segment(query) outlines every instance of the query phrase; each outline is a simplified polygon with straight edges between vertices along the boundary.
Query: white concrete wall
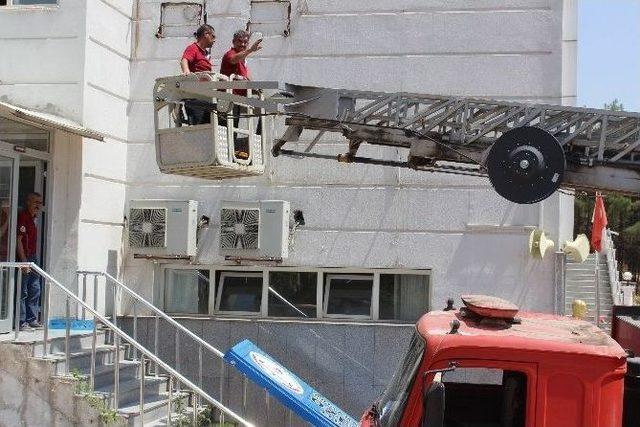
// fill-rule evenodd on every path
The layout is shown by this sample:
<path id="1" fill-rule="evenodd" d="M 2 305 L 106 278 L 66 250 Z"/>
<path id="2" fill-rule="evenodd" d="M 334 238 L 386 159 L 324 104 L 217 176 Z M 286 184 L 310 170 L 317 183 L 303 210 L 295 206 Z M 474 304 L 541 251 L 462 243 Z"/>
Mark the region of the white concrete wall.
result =
<path id="1" fill-rule="evenodd" d="M 133 11 L 133 1 L 119 0 L 87 2 L 87 27 L 83 123 L 88 127 L 99 131 L 106 135 L 105 142 L 85 140 L 83 155 L 83 180 L 82 201 L 80 213 L 79 250 L 78 264 L 81 269 L 106 270 L 117 274 L 118 257 L 122 246 L 123 216 L 126 182 L 126 163 L 130 74 L 130 64 L 133 35 L 132 15 Z"/>
<path id="2" fill-rule="evenodd" d="M 563 22 L 562 27 L 563 31 L 562 52 L 562 104 L 572 106 L 576 105 L 577 97 L 577 79 L 578 35 L 578 0 L 564 0 L 563 9 Z"/>
<path id="3" fill-rule="evenodd" d="M 76 121 L 107 136 L 103 142 L 72 137 L 62 132 L 55 132 L 52 151 L 53 182 L 49 269 L 72 287 L 76 268 L 116 271 L 121 245 L 124 202 L 125 198 L 131 51 L 133 35 L 133 0 L 106 0 L 86 2 L 77 0 L 60 0 L 56 6 L 0 8 L 0 41 L 4 60 L 0 64 L 0 99 L 37 110 L 50 112 Z"/>
<path id="4" fill-rule="evenodd" d="M 177 59 L 191 38 L 154 38 L 159 21 L 160 1 L 141 2 L 137 56 L 132 64 L 131 113 L 129 118 L 128 185 L 127 198 L 190 198 L 200 201 L 201 212 L 217 219 L 220 200 L 286 199 L 305 213 L 306 225 L 297 232 L 296 245 L 286 265 L 433 268 L 434 306 L 442 305 L 448 296 L 471 291 L 502 295 L 528 308 L 551 310 L 553 306 L 553 263 L 550 257 L 540 262 L 527 257 L 528 226 L 538 226 L 545 211 L 537 205 L 519 206 L 506 202 L 493 192 L 487 180 L 316 160 L 270 159 L 265 177 L 215 182 L 159 174 L 154 157 L 151 96 L 154 77 L 178 72 Z M 399 2 L 306 0 L 292 2 L 291 37 L 266 37 L 263 49 L 248 62 L 256 79 L 277 79 L 301 84 L 369 90 L 398 91 L 479 96 L 561 103 L 563 94 L 563 62 L 563 2 L 559 0 L 514 1 L 500 0 L 466 1 L 403 1 Z M 212 54 L 215 66 L 230 44 L 233 31 L 245 26 L 250 10 L 248 1 L 208 2 L 209 21 L 216 29 L 218 38 Z M 216 224 L 202 236 L 200 263 L 225 263 L 217 253 Z M 126 273 L 144 295 L 151 297 L 151 269 L 137 262 L 131 263 Z M 547 208 L 543 224 L 553 238 L 566 234 L 570 224 L 560 222 L 560 210 Z M 338 153 L 345 150 L 344 142 L 336 136 L 323 139 L 321 150 Z M 364 146 L 362 154 L 373 153 L 395 158 L 395 149 Z M 553 196 L 546 204 L 558 205 L 559 196 Z"/>
<path id="5" fill-rule="evenodd" d="M 85 30 L 86 2 L 82 0 L 58 0 L 58 6 L 36 7 L 0 7 L 0 50 L 2 57 L 0 64 L 0 100 L 60 115 L 78 121 L 82 118 L 82 100 L 85 47 Z"/>
<path id="6" fill-rule="evenodd" d="M 0 100 L 21 106 L 58 115 L 82 123 L 86 44 L 86 2 L 79 0 L 59 0 L 57 5 L 26 7 L 0 7 L 0 52 L 3 58 L 0 62 Z M 82 156 L 83 148 L 81 138 L 61 131 L 53 131 L 51 135 L 51 162 L 49 166 L 50 190 L 48 196 L 49 222 L 48 263 L 47 267 L 56 278 L 73 287 L 74 274 L 78 264 L 79 209 L 82 190 Z M 54 313 L 61 308 L 61 303 L 54 298 L 60 294 L 53 293 L 54 299 L 51 307 Z"/>

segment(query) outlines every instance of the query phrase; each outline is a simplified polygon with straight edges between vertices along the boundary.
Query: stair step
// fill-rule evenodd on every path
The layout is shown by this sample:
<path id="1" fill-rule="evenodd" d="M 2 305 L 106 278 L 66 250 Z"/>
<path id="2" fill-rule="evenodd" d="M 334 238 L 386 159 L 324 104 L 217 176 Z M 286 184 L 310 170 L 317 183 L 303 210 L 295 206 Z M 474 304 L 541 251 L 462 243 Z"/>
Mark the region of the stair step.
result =
<path id="1" fill-rule="evenodd" d="M 119 406 L 126 405 L 132 402 L 139 402 L 140 390 L 140 382 L 139 378 L 128 379 L 124 378 L 119 381 Z M 145 376 L 144 386 L 145 390 L 145 399 L 157 396 L 166 391 L 168 381 L 166 377 L 161 377 Z M 114 382 L 112 382 L 105 384 L 100 387 L 95 389 L 95 393 L 105 395 L 110 401 L 113 408 L 113 400 Z"/>
<path id="2" fill-rule="evenodd" d="M 96 389 L 113 383 L 114 379 L 114 364 L 108 364 L 104 365 L 97 365 L 95 369 L 94 386 Z M 124 379 L 132 379 L 139 378 L 140 370 L 140 362 L 138 361 L 123 360 L 119 364 L 120 373 L 119 373 L 121 381 Z M 85 370 L 80 371 L 81 377 L 87 381 L 89 381 L 90 369 L 88 366 Z"/>
<path id="3" fill-rule="evenodd" d="M 156 396 L 145 396 L 143 414 L 140 413 L 140 406 L 138 400 L 123 405 L 118 409 L 118 413 L 128 419 L 128 425 L 131 426 L 141 425 L 141 420 L 144 420 L 145 427 L 149 423 L 158 421 L 166 418 L 168 414 L 168 406 L 169 402 L 168 393 L 163 393 Z M 172 414 L 175 413 L 176 405 L 179 400 L 182 402 L 182 405 L 186 410 L 188 402 L 188 394 L 183 392 L 178 393 L 174 393 L 172 397 L 171 408 Z"/>
<path id="4" fill-rule="evenodd" d="M 91 349 L 83 349 L 78 351 L 70 352 L 69 357 L 69 371 L 76 369 L 81 372 L 86 372 L 90 369 L 91 359 Z M 109 345 L 103 345 L 99 346 L 96 346 L 96 366 L 100 366 L 114 363 L 115 359 L 115 346 Z M 59 352 L 57 353 L 49 354 L 46 358 L 56 361 L 56 374 L 61 375 L 65 373 L 65 356 L 64 352 Z M 125 352 L 125 347 L 121 345 L 120 360 L 124 360 Z"/>

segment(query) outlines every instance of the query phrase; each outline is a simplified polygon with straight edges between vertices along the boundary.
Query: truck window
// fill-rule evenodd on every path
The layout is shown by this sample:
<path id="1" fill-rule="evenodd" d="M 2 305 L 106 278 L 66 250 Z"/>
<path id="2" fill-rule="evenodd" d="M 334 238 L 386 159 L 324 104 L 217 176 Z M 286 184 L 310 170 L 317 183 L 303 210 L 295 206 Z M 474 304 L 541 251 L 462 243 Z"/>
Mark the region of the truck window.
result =
<path id="1" fill-rule="evenodd" d="M 413 334 L 408 351 L 395 372 L 389 385 L 385 390 L 380 399 L 377 405 L 380 415 L 380 425 L 390 427 L 399 425 L 403 410 L 413 383 L 416 372 L 421 362 L 425 346 L 425 341 L 416 333 Z"/>
<path id="2" fill-rule="evenodd" d="M 517 371 L 505 371 L 498 369 L 474 368 L 458 368 L 454 371 L 445 373 L 443 377 L 443 382 L 445 386 L 445 427 L 452 427 L 463 426 L 468 427 L 525 427 L 527 378 L 525 374 Z"/>

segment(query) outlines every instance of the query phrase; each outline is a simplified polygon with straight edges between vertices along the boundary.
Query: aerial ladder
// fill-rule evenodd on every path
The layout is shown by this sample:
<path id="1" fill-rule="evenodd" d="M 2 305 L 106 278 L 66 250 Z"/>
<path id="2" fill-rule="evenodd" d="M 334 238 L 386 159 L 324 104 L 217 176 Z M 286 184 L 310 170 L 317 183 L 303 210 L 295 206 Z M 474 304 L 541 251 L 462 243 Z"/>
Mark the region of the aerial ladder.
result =
<path id="1" fill-rule="evenodd" d="M 259 175 L 263 173 L 268 148 L 273 156 L 332 159 L 345 163 L 358 163 L 409 168 L 424 171 L 488 177 L 495 190 L 507 200 L 523 204 L 544 200 L 560 188 L 606 191 L 634 195 L 640 195 L 640 113 L 540 104 L 520 103 L 468 97 L 376 92 L 303 86 L 272 81 L 247 81 L 212 73 L 198 73 L 185 76 L 171 76 L 157 79 L 154 89 L 157 163 L 163 173 L 214 179 Z M 363 144 L 395 147 L 403 155 L 399 158 L 374 158 L 357 155 Z M 337 155 L 323 152 L 318 142 L 327 133 L 341 134 L 347 142 L 344 152 Z M 275 117 L 284 117 L 285 130 L 282 136 L 269 142 L 267 122 Z M 185 110 L 204 109 L 208 122 L 189 126 Z M 314 136 L 305 148 L 298 149 L 302 131 L 311 131 Z M 257 122 L 262 122 L 260 134 L 256 134 Z"/>

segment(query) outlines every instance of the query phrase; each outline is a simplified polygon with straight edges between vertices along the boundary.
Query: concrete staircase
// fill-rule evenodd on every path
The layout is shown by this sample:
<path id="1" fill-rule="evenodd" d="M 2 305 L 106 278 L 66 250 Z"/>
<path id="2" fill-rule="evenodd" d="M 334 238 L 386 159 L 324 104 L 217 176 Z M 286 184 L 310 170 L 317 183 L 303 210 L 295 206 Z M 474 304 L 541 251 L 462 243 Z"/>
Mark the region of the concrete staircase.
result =
<path id="1" fill-rule="evenodd" d="M 596 265 L 596 253 L 591 253 L 584 263 L 579 263 L 567 261 L 566 265 L 565 288 L 565 313 L 570 315 L 572 311 L 572 302 L 577 299 L 581 299 L 587 304 L 588 308 L 587 320 L 595 323 L 597 310 L 596 305 L 596 283 L 600 283 L 598 291 L 600 307 L 600 318 L 604 318 L 604 322 L 600 322 L 600 326 L 606 328 L 610 325 L 612 306 L 613 305 L 610 280 L 609 275 L 606 256 L 604 253 L 598 255 L 598 262 Z M 596 276 L 600 279 L 596 282 Z"/>
<path id="2" fill-rule="evenodd" d="M 55 334 L 48 339 L 48 353 L 45 357 L 42 331 L 21 332 L 19 340 L 11 343 L 26 346 L 28 353 L 35 359 L 51 363 L 51 376 L 69 380 L 68 372 L 75 383 L 74 392 L 83 396 L 97 412 L 104 416 L 110 413 L 114 425 L 133 426 L 142 426 L 193 425 L 191 400 L 193 395 L 184 391 L 179 391 L 177 385 L 173 383 L 173 390 L 169 393 L 169 380 L 167 375 L 154 375 L 148 362 L 143 367 L 140 361 L 134 357 L 132 349 L 126 345 L 121 345 L 118 353 L 113 343 L 113 338 L 108 330 L 102 329 L 96 332 L 95 374 L 94 387 L 92 392 L 89 383 L 93 337 L 91 332 L 81 333 L 75 332 L 69 338 L 69 346 L 68 371 L 65 352 L 65 341 L 64 332 Z M 114 400 L 115 369 L 117 356 L 119 368 L 118 406 Z M 144 379 L 142 411 L 140 406 L 141 388 L 141 381 L 144 374 Z M 115 414 L 107 408 L 117 408 Z M 171 413 L 171 424 L 168 420 Z M 103 420 L 103 424 L 111 424 Z"/>

